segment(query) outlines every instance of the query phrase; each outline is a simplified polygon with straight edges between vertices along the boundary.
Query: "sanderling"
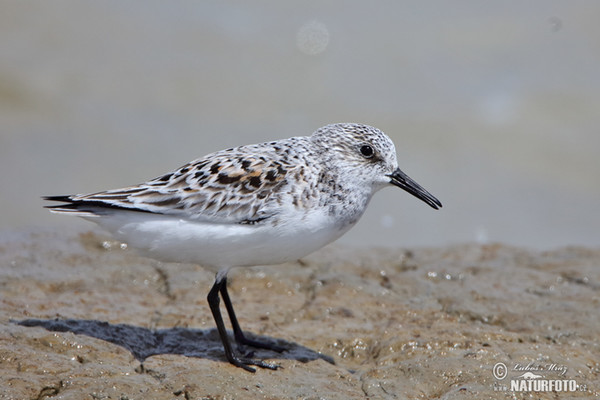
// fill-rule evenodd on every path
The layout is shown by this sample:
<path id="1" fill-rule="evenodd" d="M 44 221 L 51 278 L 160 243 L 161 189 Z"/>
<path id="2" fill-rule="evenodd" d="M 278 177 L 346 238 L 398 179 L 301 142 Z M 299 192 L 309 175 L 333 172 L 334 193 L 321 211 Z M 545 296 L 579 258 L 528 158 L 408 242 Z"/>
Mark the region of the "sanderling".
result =
<path id="1" fill-rule="evenodd" d="M 398 168 L 394 143 L 382 131 L 367 125 L 342 123 L 328 125 L 319 129 L 310 136 L 289 138 L 260 144 L 247 145 L 216 152 L 186 164 L 172 172 L 135 186 L 82 195 L 48 196 L 46 200 L 59 201 L 65 204 L 47 207 L 54 212 L 76 215 L 97 223 L 117 238 L 153 258 L 173 262 L 197 263 L 216 272 L 216 279 L 207 297 L 228 362 L 254 373 L 252 365 L 276 370 L 276 365 L 241 354 L 239 346 L 246 345 L 283 352 L 282 347 L 246 338 L 238 323 L 227 289 L 227 273 L 233 267 L 277 264 L 303 257 L 340 237 L 358 221 L 375 192 L 388 185 L 398 186 L 436 209 L 442 206 L 438 200 Z M 223 300 L 231 322 L 238 350 L 234 353 L 221 315 L 219 293 Z"/>

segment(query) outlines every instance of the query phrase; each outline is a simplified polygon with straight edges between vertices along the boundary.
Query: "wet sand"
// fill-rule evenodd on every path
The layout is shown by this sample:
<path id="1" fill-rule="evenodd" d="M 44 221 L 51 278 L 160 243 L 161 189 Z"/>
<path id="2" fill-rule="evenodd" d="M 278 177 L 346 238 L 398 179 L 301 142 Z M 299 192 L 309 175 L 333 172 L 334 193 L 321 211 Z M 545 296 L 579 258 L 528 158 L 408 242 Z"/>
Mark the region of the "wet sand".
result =
<path id="1" fill-rule="evenodd" d="M 255 355 L 282 366 L 278 371 L 258 370 L 254 375 L 227 364 L 205 299 L 214 277 L 199 266 L 161 263 L 141 257 L 98 231 L 68 232 L 46 230 L 26 233 L 6 232 L 0 237 L 0 373 L 1 399 L 233 399 L 260 398 L 271 399 L 394 398 L 487 399 L 526 398 L 555 399 L 600 397 L 600 345 L 598 339 L 598 310 L 600 302 L 600 249 L 570 247 L 542 252 L 496 244 L 484 245 L 468 244 L 437 248 L 394 249 L 329 246 L 298 262 L 277 266 L 233 270 L 229 289 L 243 329 L 287 348 L 282 354 L 257 349 Z M 512 380 L 528 381 L 526 371 L 540 376 L 529 380 L 575 381 L 578 386 L 575 392 L 515 392 L 505 390 Z M 505 379 L 496 379 L 493 368 L 502 362 L 508 369 Z"/>

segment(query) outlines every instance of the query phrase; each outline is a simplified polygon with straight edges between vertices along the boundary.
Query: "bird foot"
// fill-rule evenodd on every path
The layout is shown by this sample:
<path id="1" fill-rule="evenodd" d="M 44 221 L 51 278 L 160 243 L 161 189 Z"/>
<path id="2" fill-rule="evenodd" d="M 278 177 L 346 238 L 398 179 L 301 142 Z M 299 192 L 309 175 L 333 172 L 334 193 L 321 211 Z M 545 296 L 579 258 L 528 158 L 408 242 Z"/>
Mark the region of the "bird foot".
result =
<path id="1" fill-rule="evenodd" d="M 229 361 L 230 363 L 247 371 L 252 373 L 256 372 L 256 369 L 250 366 L 256 366 L 262 368 L 273 370 L 277 370 L 280 366 L 275 364 L 268 363 L 262 360 L 244 357 L 239 357 L 233 356 Z"/>

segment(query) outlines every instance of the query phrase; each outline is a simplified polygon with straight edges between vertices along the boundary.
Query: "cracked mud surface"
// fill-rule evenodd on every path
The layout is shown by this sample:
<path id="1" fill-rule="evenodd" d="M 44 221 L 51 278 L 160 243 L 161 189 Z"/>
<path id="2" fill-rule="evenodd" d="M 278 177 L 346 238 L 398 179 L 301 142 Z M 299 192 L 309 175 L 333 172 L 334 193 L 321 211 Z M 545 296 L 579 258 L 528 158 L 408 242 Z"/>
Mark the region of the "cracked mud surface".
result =
<path id="1" fill-rule="evenodd" d="M 198 266 L 161 263 L 143 258 L 98 232 L 47 232 L 5 233 L 0 237 L 0 399 L 161 399 L 436 398 L 511 398 L 512 392 L 493 391 L 506 381 L 495 380 L 491 368 L 500 361 L 510 368 L 509 377 L 517 376 L 516 364 L 546 366 L 536 372 L 548 379 L 575 379 L 582 389 L 571 393 L 516 393 L 516 398 L 591 398 L 600 396 L 600 345 L 598 339 L 600 295 L 600 250 L 571 247 L 542 252 L 497 245 L 465 245 L 427 249 L 361 249 L 330 246 L 300 261 L 279 266 L 232 270 L 229 290 L 244 331 L 287 348 L 282 354 L 258 349 L 254 355 L 282 366 L 278 371 L 260 370 L 253 375 L 226 363 L 206 300 L 214 276 Z M 563 374 L 550 369 L 551 364 L 565 369 Z"/>

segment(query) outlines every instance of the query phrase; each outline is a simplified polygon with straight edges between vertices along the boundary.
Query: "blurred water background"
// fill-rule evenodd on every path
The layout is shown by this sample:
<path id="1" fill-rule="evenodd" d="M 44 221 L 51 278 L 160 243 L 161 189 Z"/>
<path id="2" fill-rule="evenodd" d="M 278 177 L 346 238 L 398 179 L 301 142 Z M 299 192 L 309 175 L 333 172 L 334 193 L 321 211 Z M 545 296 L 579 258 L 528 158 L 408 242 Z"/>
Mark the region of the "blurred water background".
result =
<path id="1" fill-rule="evenodd" d="M 437 212 L 398 189 L 387 189 L 377 194 L 359 225 L 340 241 L 347 244 L 398 246 L 427 246 L 470 241 L 503 242 L 542 249 L 571 244 L 598 246 L 600 225 L 600 22 L 600 1 L 377 1 L 315 1 L 293 2 L 267 1 L 35 1 L 3 0 L 0 7 L 0 230 L 63 225 L 91 227 L 86 221 L 50 215 L 39 196 L 89 192 L 140 183 L 217 149 L 306 134 L 330 122 L 360 122 L 374 125 L 388 133 L 396 143 L 401 168 L 440 199 L 445 207 Z"/>

